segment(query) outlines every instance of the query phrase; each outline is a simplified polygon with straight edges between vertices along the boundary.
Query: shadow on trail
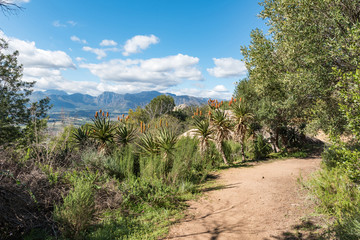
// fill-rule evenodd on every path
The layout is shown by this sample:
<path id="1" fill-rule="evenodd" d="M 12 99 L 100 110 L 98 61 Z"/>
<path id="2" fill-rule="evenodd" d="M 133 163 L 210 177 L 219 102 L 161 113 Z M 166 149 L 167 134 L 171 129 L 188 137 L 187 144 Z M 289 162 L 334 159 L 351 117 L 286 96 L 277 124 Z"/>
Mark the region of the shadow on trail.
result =
<path id="1" fill-rule="evenodd" d="M 193 239 L 197 237 L 198 236 L 204 235 L 208 235 L 210 236 L 206 238 L 210 240 L 215 240 L 219 238 L 220 235 L 226 233 L 230 233 L 243 232 L 243 230 L 239 228 L 246 226 L 244 225 L 246 224 L 239 224 L 239 223 L 231 225 L 225 226 L 216 222 L 213 222 L 212 226 L 206 227 L 210 230 L 193 233 L 186 234 L 182 235 L 178 235 L 170 237 L 164 238 L 167 239 L 181 238 L 186 239 Z"/>
<path id="2" fill-rule="evenodd" d="M 294 231 L 288 231 L 284 232 L 277 236 L 271 236 L 271 238 L 265 238 L 262 240 L 323 240 L 327 239 L 321 234 L 317 232 L 317 231 L 322 228 L 320 227 L 312 222 L 313 221 L 307 220 L 309 221 L 304 221 L 300 224 L 293 226 L 292 229 Z"/>
<path id="3" fill-rule="evenodd" d="M 201 191 L 204 192 L 208 192 L 218 190 L 226 189 L 237 188 L 235 187 L 243 183 L 240 182 L 238 183 L 229 184 L 225 185 L 222 185 L 211 187 L 206 188 Z"/>

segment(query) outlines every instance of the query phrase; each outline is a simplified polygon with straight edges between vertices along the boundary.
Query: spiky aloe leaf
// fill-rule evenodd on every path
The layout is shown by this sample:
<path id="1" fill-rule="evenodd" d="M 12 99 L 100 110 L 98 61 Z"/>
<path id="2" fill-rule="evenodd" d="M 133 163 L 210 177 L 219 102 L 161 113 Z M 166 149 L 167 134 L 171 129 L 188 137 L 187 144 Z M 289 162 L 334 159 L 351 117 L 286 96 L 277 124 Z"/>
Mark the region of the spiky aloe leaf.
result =
<path id="1" fill-rule="evenodd" d="M 133 124 L 127 123 L 121 123 L 115 128 L 115 132 L 114 139 L 116 143 L 122 146 L 126 146 L 128 144 L 132 142 L 136 139 L 137 135 L 137 130 L 134 126 Z"/>

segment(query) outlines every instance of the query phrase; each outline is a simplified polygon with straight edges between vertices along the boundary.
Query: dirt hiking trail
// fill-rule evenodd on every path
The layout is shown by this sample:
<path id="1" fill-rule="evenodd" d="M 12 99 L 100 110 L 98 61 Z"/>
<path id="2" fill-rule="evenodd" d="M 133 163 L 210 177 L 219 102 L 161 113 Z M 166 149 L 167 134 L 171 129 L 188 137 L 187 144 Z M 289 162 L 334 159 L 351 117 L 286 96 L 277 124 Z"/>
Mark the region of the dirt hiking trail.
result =
<path id="1" fill-rule="evenodd" d="M 307 158 L 305 159 L 290 159 L 259 163 L 249 167 L 232 168 L 219 172 L 217 181 L 223 187 L 208 190 L 203 198 L 197 201 L 191 201 L 185 219 L 171 228 L 167 239 L 207 239 L 214 240 L 237 239 L 246 240 L 295 239 L 316 239 L 311 236 L 303 237 L 290 233 L 296 225 L 301 226 L 301 218 L 305 217 L 313 211 L 311 202 L 307 197 L 306 192 L 302 190 L 298 182 L 300 175 L 305 178 L 320 167 L 321 158 Z"/>

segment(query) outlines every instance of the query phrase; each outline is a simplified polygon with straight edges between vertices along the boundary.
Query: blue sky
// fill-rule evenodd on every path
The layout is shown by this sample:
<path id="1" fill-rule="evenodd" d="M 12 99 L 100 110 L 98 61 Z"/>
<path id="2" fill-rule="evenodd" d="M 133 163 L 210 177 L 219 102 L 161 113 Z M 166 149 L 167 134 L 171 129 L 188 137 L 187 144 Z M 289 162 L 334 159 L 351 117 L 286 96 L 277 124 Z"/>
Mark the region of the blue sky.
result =
<path id="1" fill-rule="evenodd" d="M 222 98 L 229 98 L 234 91 L 235 83 L 246 76 L 246 70 L 241 60 L 240 46 L 250 44 L 250 31 L 256 28 L 265 29 L 265 22 L 256 16 L 262 9 L 255 0 L 110 0 L 103 1 L 82 0 L 10 0 L 25 8 L 14 15 L 0 15 L 0 36 L 9 42 L 10 50 L 20 50 L 19 60 L 24 66 L 24 81 L 37 81 L 35 90 L 57 89 L 72 93 L 78 92 L 97 95 L 104 91 L 110 91 L 120 93 L 133 93 L 152 90 L 203 97 Z"/>

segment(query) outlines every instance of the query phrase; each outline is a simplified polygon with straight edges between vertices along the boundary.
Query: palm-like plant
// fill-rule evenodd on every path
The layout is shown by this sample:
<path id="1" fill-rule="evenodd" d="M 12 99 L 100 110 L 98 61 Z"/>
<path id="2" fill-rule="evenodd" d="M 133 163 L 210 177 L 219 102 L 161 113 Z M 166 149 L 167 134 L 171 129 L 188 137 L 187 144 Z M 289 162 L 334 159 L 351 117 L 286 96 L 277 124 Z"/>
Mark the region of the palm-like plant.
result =
<path id="1" fill-rule="evenodd" d="M 75 143 L 79 148 L 84 148 L 88 143 L 89 145 L 90 139 L 90 131 L 88 126 L 87 125 L 83 125 L 73 130 L 72 134 L 72 138 Z"/>
<path id="2" fill-rule="evenodd" d="M 156 154 L 159 153 L 160 150 L 157 142 L 155 137 L 149 132 L 145 132 L 141 137 L 140 136 L 139 143 L 136 144 L 146 153 L 150 155 Z"/>
<path id="3" fill-rule="evenodd" d="M 195 132 L 199 139 L 199 149 L 202 156 L 204 156 L 204 155 L 208 148 L 209 144 L 209 140 L 211 140 L 212 139 L 213 129 L 211 128 L 209 119 L 207 118 L 195 116 L 194 118 L 194 122 Z"/>
<path id="4" fill-rule="evenodd" d="M 163 160 L 164 158 L 165 162 L 172 153 L 175 148 L 175 145 L 178 139 L 175 133 L 172 131 L 166 128 L 160 128 L 157 136 L 156 141 L 160 150 L 163 152 Z"/>
<path id="5" fill-rule="evenodd" d="M 221 155 L 223 159 L 225 164 L 228 165 L 228 164 L 225 153 L 224 154 L 223 144 L 224 140 L 228 139 L 230 135 L 232 127 L 231 122 L 228 118 L 226 113 L 223 109 L 216 108 L 211 115 L 211 122 L 214 129 L 214 139 L 216 147 Z"/>
<path id="6" fill-rule="evenodd" d="M 97 113 L 96 111 L 95 118 L 92 119 L 93 123 L 90 128 L 90 135 L 93 139 L 99 143 L 98 151 L 106 151 L 108 146 L 108 144 L 113 142 L 114 132 L 115 125 L 110 120 L 108 112 L 106 115 L 103 113 L 98 115 L 98 111 Z"/>
<path id="7" fill-rule="evenodd" d="M 229 105 L 230 105 L 233 114 L 232 117 L 235 123 L 234 128 L 234 134 L 235 140 L 239 142 L 241 146 L 242 161 L 245 161 L 245 154 L 244 149 L 245 139 L 248 128 L 250 121 L 253 117 L 244 101 L 243 102 L 241 98 L 237 102 L 233 102 L 233 100 L 231 100 Z"/>
<path id="8" fill-rule="evenodd" d="M 123 147 L 124 147 L 135 140 L 137 136 L 137 130 L 132 123 L 120 123 L 115 129 L 114 139 L 116 143 Z"/>

